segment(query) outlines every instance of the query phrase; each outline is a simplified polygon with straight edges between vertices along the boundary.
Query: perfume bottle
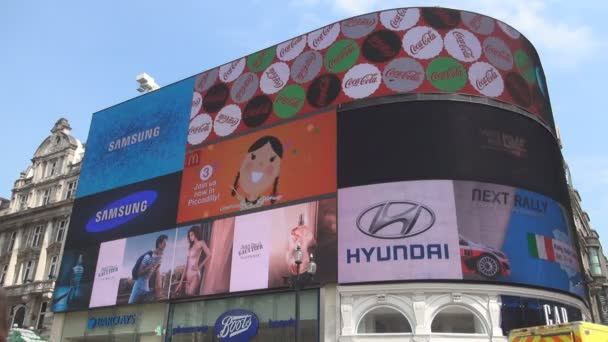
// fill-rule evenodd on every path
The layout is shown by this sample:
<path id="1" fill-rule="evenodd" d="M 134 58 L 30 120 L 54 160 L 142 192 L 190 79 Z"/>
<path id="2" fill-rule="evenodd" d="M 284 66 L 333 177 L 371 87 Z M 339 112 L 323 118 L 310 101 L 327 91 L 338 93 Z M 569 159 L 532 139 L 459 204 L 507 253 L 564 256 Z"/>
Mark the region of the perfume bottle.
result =
<path id="1" fill-rule="evenodd" d="M 78 260 L 76 264 L 72 269 L 73 273 L 72 274 L 72 281 L 73 285 L 72 290 L 72 299 L 77 299 L 81 297 L 82 296 L 81 291 L 81 283 L 82 277 L 84 273 L 84 268 L 82 264 L 83 260 L 83 256 L 81 253 L 78 258 Z"/>
<path id="2" fill-rule="evenodd" d="M 288 267 L 290 271 L 294 275 L 298 273 L 298 268 L 293 255 L 294 252 L 299 245 L 302 251 L 302 262 L 299 268 L 299 273 L 301 274 L 305 272 L 308 266 L 310 260 L 309 251 L 310 247 L 314 244 L 314 235 L 310 227 L 305 224 L 304 215 L 300 213 L 299 218 L 298 225 L 291 229 L 288 239 L 287 260 Z"/>

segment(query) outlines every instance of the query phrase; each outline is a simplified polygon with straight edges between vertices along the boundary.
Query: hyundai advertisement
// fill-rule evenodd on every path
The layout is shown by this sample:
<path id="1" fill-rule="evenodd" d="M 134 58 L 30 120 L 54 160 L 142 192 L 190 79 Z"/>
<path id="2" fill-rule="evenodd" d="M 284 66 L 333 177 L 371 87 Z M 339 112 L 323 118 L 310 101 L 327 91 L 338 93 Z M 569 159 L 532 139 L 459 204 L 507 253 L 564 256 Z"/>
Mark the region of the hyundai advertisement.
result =
<path id="1" fill-rule="evenodd" d="M 436 180 L 425 180 L 371 185 L 339 189 L 338 213 L 340 228 L 338 233 L 339 283 L 346 283 L 389 280 L 439 279 L 459 279 L 490 282 L 513 283 L 552 288 L 582 296 L 584 289 L 576 284 L 582 281 L 578 259 L 563 208 L 556 202 L 545 196 L 520 189 L 479 182 Z"/>
<path id="2" fill-rule="evenodd" d="M 193 77 L 137 98 L 99 112 L 93 116 L 77 191 L 78 198 L 182 170 L 185 151 L 186 133 L 190 108 L 191 89 L 193 85 Z"/>

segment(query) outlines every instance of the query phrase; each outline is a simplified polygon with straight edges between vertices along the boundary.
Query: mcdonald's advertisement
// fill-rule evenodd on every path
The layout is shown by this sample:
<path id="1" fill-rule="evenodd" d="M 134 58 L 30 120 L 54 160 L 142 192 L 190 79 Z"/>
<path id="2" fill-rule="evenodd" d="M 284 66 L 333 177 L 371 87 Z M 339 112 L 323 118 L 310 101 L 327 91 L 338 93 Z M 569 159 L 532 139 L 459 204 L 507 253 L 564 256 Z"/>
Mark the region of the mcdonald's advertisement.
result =
<path id="1" fill-rule="evenodd" d="M 295 121 L 192 151 L 187 154 L 183 174 L 177 219 L 179 223 L 252 209 L 261 208 L 292 201 L 336 192 L 336 117 L 334 111 L 328 111 L 317 115 Z"/>

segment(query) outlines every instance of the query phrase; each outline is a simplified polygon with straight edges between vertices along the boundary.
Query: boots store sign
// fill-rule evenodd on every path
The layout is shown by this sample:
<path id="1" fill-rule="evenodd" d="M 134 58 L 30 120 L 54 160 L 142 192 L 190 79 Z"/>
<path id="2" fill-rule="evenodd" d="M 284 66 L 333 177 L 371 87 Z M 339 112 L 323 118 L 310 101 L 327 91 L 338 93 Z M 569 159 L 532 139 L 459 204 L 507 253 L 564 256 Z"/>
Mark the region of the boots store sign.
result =
<path id="1" fill-rule="evenodd" d="M 215 334 L 219 341 L 224 342 L 238 342 L 251 340 L 258 333 L 259 321 L 257 315 L 251 311 L 243 310 L 230 310 L 219 316 L 215 323 Z"/>

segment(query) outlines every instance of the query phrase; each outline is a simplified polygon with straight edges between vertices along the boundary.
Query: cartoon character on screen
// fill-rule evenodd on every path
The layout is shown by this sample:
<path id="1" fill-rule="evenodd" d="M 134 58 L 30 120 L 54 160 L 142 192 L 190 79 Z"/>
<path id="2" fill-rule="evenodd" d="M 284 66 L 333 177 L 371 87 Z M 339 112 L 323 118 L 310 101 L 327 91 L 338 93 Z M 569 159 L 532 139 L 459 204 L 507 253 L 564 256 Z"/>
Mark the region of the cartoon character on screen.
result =
<path id="1" fill-rule="evenodd" d="M 275 203 L 281 196 L 277 196 L 277 193 L 281 163 L 283 155 L 283 146 L 279 139 L 273 136 L 264 136 L 255 141 L 249 148 L 247 153 L 242 162 L 233 185 L 231 194 L 240 201 L 240 209 L 242 210 L 260 207 L 268 202 L 271 204 Z M 270 196 L 267 194 L 271 190 Z"/>
<path id="2" fill-rule="evenodd" d="M 199 287 L 201 282 L 203 269 L 210 259 L 211 252 L 206 242 L 202 237 L 200 225 L 195 225 L 190 228 L 187 235 L 188 249 L 186 264 L 186 266 L 175 292 L 179 293 L 184 285 L 185 283 L 185 294 L 189 296 L 198 294 Z"/>

